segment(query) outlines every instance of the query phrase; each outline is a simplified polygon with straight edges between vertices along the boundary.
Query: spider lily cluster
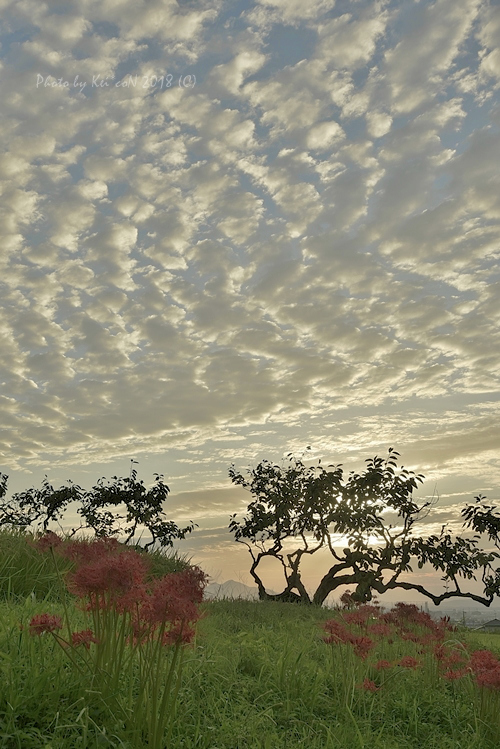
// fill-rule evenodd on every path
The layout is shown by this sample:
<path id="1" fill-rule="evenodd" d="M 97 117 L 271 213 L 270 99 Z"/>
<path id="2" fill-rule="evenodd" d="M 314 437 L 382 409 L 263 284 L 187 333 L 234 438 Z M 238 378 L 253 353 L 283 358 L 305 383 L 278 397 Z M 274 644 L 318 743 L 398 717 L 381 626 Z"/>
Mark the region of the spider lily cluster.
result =
<path id="1" fill-rule="evenodd" d="M 456 685 L 460 683 L 466 688 L 474 687 L 481 714 L 486 718 L 491 711 L 499 709 L 498 698 L 500 694 L 500 659 L 488 649 L 472 650 L 451 634 L 454 630 L 446 616 L 437 622 L 413 604 L 398 603 L 390 612 L 384 613 L 376 605 L 362 605 L 351 611 L 344 611 L 339 617 L 328 620 L 323 626 L 326 633 L 323 637 L 324 642 L 336 648 L 346 648 L 362 668 L 356 668 L 356 663 L 351 661 L 350 666 L 358 681 L 356 687 L 369 693 L 384 692 L 392 679 L 405 670 L 417 671 L 423 670 Z M 413 654 L 401 654 L 411 649 Z M 392 657 L 379 658 L 381 654 Z"/>
<path id="2" fill-rule="evenodd" d="M 69 591 L 77 597 L 79 608 L 84 612 L 90 626 L 80 630 L 73 630 L 70 612 L 66 604 L 64 617 L 44 613 L 33 617 L 28 627 L 34 637 L 49 633 L 63 649 L 75 667 L 87 673 L 90 678 L 90 687 L 100 689 L 106 702 L 116 708 L 134 731 L 137 746 L 164 747 L 165 731 L 172 726 L 177 694 L 179 689 L 184 645 L 191 643 L 195 635 L 194 627 L 201 615 L 199 608 L 207 578 L 199 568 L 193 567 L 155 579 L 150 577 L 147 557 L 111 538 L 88 541 L 65 541 L 50 531 L 35 543 L 40 552 L 50 551 L 56 565 L 59 555 L 74 562 L 74 569 L 66 575 L 65 583 Z M 119 685 L 128 680 L 127 700 L 119 699 Z"/>

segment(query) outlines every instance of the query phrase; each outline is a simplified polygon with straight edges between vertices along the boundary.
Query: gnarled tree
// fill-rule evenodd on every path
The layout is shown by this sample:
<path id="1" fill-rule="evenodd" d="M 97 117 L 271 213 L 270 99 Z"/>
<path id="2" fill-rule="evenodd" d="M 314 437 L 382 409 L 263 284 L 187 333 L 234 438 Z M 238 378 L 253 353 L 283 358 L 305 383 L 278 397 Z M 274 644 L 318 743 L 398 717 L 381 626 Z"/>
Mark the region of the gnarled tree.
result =
<path id="1" fill-rule="evenodd" d="M 182 539 L 195 528 L 195 524 L 191 523 L 184 528 L 180 528 L 173 522 L 168 520 L 163 508 L 170 491 L 161 474 L 154 474 L 155 478 L 153 485 L 148 490 L 142 480 L 137 480 L 137 472 L 132 469 L 128 478 L 113 476 L 111 482 L 103 477 L 88 491 L 73 483 L 55 490 L 46 477 L 40 489 L 33 488 L 14 494 L 10 500 L 6 498 L 8 476 L 0 473 L 0 525 L 25 530 L 36 527 L 47 532 L 51 523 L 60 523 L 70 503 L 75 502 L 77 506 L 76 511 L 82 519 L 80 526 L 72 529 L 70 536 L 80 530 L 92 530 L 97 537 L 125 534 L 124 543 L 132 542 L 139 527 L 144 526 L 151 535 L 151 541 L 144 545 L 146 549 L 158 543 L 162 547 L 172 547 L 174 539 Z"/>
<path id="2" fill-rule="evenodd" d="M 250 573 L 258 586 L 259 598 L 322 604 L 329 594 L 341 586 L 354 586 L 353 599 L 362 602 L 370 601 L 374 593 L 382 594 L 393 589 L 413 590 L 426 596 L 436 604 L 453 597 L 468 598 L 487 606 L 500 594 L 500 567 L 493 567 L 500 557 L 496 550 L 485 551 L 480 548 L 481 537 L 486 534 L 491 545 L 500 550 L 500 518 L 494 505 L 485 505 L 483 496 L 476 497 L 474 505 L 466 505 L 461 511 L 464 530 L 473 532 L 469 537 L 451 535 L 444 525 L 439 535 L 416 536 L 414 525 L 426 517 L 433 502 L 417 502 L 413 498 L 413 493 L 424 477 L 397 466 L 399 454 L 390 447 L 387 459 L 376 457 L 366 461 L 366 469 L 361 473 L 351 472 L 346 479 L 341 465 L 307 466 L 301 460 L 288 455 L 288 465 L 278 466 L 264 460 L 245 477 L 231 466 L 229 473 L 232 482 L 250 491 L 254 498 L 248 505 L 246 516 L 240 521 L 231 515 L 229 527 L 236 541 L 247 546 L 252 558 Z M 300 563 L 305 555 L 312 555 L 327 548 L 334 563 L 322 578 L 311 599 L 301 579 Z M 266 557 L 280 561 L 287 584 L 281 594 L 273 595 L 267 593 L 259 572 L 259 566 Z M 441 573 L 446 590 L 436 596 L 418 582 L 404 577 L 417 565 L 420 570 L 427 563 Z M 463 589 L 463 580 L 482 580 L 484 590 L 482 596 Z M 348 539 L 344 549 L 334 548 L 334 538 Z"/>

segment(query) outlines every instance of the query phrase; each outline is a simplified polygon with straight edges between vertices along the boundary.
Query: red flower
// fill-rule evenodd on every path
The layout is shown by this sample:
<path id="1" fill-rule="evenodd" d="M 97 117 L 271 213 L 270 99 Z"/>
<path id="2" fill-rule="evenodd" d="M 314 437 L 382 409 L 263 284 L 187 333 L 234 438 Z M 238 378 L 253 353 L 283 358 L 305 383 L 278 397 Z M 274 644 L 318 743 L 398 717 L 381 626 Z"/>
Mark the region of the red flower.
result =
<path id="1" fill-rule="evenodd" d="M 335 642 L 350 643 L 352 639 L 352 635 L 341 622 L 335 619 L 332 619 L 325 622 L 323 626 L 326 631 L 330 633 L 330 636 L 324 638 L 325 643 L 330 644 Z"/>
<path id="2" fill-rule="evenodd" d="M 374 642 L 368 637 L 364 636 L 362 637 L 355 637 L 351 640 L 353 645 L 355 654 L 363 660 L 365 660 L 370 652 L 374 646 Z"/>
<path id="3" fill-rule="evenodd" d="M 199 618 L 199 614 L 196 600 L 203 596 L 203 590 L 199 590 L 190 576 L 185 574 L 188 570 L 181 572 L 168 574 L 162 578 L 154 581 L 151 593 L 141 610 L 141 615 L 144 620 L 154 625 L 168 622 L 173 623 L 184 621 L 194 622 Z"/>
<path id="4" fill-rule="evenodd" d="M 375 664 L 375 669 L 380 670 L 388 669 L 392 667 L 392 665 L 388 660 L 382 659 Z"/>
<path id="5" fill-rule="evenodd" d="M 500 689 L 500 666 L 494 669 L 486 670 L 476 674 L 476 681 L 478 686 L 482 686 L 495 689 Z"/>
<path id="6" fill-rule="evenodd" d="M 382 622 L 378 622 L 369 626 L 367 630 L 370 634 L 377 636 L 384 637 L 388 637 L 392 632 L 392 628 L 387 624 Z"/>
<path id="7" fill-rule="evenodd" d="M 444 674 L 443 672 L 443 677 L 449 681 L 453 681 L 462 678 L 467 675 L 468 671 L 466 668 L 456 669 L 458 670 L 448 669 Z"/>
<path id="8" fill-rule="evenodd" d="M 114 606 L 119 613 L 131 612 L 136 617 L 141 609 L 143 603 L 147 600 L 148 596 L 146 590 L 145 584 L 140 585 L 132 585 L 126 592 L 114 599 Z"/>
<path id="9" fill-rule="evenodd" d="M 182 587 L 184 595 L 194 602 L 201 603 L 203 596 L 204 589 L 207 583 L 207 576 L 201 569 L 196 566 L 194 566 L 177 573 L 172 573 L 177 576 L 177 580 Z"/>
<path id="10" fill-rule="evenodd" d="M 331 634 L 327 637 L 322 638 L 326 644 L 339 643 L 348 643 L 353 646 L 355 654 L 363 660 L 365 659 L 370 651 L 374 646 L 373 640 L 366 636 L 357 636 L 348 631 L 342 623 L 337 620 L 333 619 L 324 623 L 324 629 Z"/>
<path id="11" fill-rule="evenodd" d="M 64 541 L 55 533 L 51 531 L 48 531 L 30 544 L 42 554 L 50 549 L 59 547 Z"/>
<path id="12" fill-rule="evenodd" d="M 162 640 L 162 645 L 169 645 L 188 644 L 193 641 L 195 634 L 195 630 L 189 625 L 181 623 L 176 623 L 169 631 L 164 633 Z"/>
<path id="13" fill-rule="evenodd" d="M 55 615 L 51 615 L 46 613 L 44 614 L 36 615 L 31 619 L 29 627 L 31 635 L 40 635 L 45 632 L 49 632 L 52 633 L 62 628 L 62 617 Z"/>
<path id="14" fill-rule="evenodd" d="M 114 599 L 129 592 L 133 588 L 141 585 L 147 571 L 147 564 L 140 555 L 132 551 L 116 551 L 100 553 L 98 549 L 97 557 L 83 563 L 72 573 L 68 577 L 68 587 L 70 591 L 81 597 L 111 594 Z"/>
<path id="15" fill-rule="evenodd" d="M 419 642 L 419 638 L 418 635 L 410 631 L 401 631 L 401 639 L 405 641 L 410 641 L 415 643 Z"/>
<path id="16" fill-rule="evenodd" d="M 445 646 L 442 644 L 438 645 L 434 648 L 434 655 L 438 661 L 443 661 L 446 659 L 447 653 Z"/>
<path id="17" fill-rule="evenodd" d="M 419 664 L 418 660 L 411 656 L 405 656 L 399 661 L 399 665 L 405 668 L 409 668 L 413 669 L 417 668 L 420 664 Z"/>
<path id="18" fill-rule="evenodd" d="M 362 684 L 357 687 L 373 693 L 377 692 L 379 688 L 375 683 L 375 682 L 367 678 L 365 678 Z"/>
<path id="19" fill-rule="evenodd" d="M 361 626 L 365 625 L 370 618 L 376 618 L 380 612 L 378 607 L 366 604 L 361 606 L 356 610 L 342 615 L 345 622 L 351 624 Z"/>
<path id="20" fill-rule="evenodd" d="M 90 648 L 90 643 L 98 643 L 98 641 L 95 637 L 93 631 L 90 629 L 74 632 L 71 635 L 72 646 L 76 647 L 82 644 L 88 649 Z"/>
<path id="21" fill-rule="evenodd" d="M 480 650 L 472 653 L 470 660 L 470 665 L 475 675 L 478 686 L 482 686 L 496 689 L 500 689 L 500 662 L 496 656 L 490 651 L 486 650 Z"/>
<path id="22" fill-rule="evenodd" d="M 123 548 L 123 544 L 120 544 L 116 538 L 110 537 L 89 540 L 85 539 L 73 540 L 66 542 L 60 551 L 63 556 L 79 564 L 84 564 L 95 561 L 101 557 L 120 552 Z"/>
<path id="23" fill-rule="evenodd" d="M 472 652 L 470 662 L 472 670 L 477 674 L 483 671 L 496 669 L 500 664 L 498 659 L 491 651 L 485 650 L 480 650 Z"/>

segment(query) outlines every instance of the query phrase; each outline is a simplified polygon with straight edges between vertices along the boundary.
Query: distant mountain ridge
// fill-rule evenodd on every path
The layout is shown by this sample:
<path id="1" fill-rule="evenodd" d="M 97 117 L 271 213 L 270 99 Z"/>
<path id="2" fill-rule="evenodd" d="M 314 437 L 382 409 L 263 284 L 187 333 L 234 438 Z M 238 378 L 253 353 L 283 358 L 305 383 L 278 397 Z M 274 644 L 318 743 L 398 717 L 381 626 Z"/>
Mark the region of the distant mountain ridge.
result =
<path id="1" fill-rule="evenodd" d="M 222 583 L 209 583 L 205 589 L 205 598 L 210 600 L 227 598 L 232 599 L 258 600 L 259 596 L 257 587 L 248 586 L 239 582 L 233 580 L 229 580 Z M 274 594 L 274 591 L 267 591 L 271 594 Z"/>

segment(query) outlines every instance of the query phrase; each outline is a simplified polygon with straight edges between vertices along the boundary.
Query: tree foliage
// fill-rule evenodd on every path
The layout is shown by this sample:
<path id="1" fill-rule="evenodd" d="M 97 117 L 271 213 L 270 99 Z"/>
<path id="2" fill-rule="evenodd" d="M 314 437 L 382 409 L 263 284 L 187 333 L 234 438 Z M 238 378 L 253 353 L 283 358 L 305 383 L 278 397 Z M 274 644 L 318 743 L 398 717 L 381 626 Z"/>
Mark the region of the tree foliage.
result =
<path id="1" fill-rule="evenodd" d="M 495 549 L 484 551 L 479 544 L 484 533 L 496 549 L 500 549 L 500 518 L 494 505 L 486 505 L 482 496 L 476 497 L 474 505 L 466 505 L 462 510 L 463 528 L 473 533 L 468 537 L 451 535 L 447 527 L 443 526 L 440 533 L 423 537 L 415 533 L 415 524 L 427 517 L 433 501 L 414 501 L 413 493 L 423 481 L 423 476 L 398 466 L 399 454 L 390 447 L 387 459 L 377 456 L 367 460 L 365 471 L 344 476 L 342 465 L 308 466 L 291 454 L 287 456 L 288 464 L 280 466 L 264 460 L 245 477 L 232 466 L 228 472 L 232 482 L 250 491 L 254 499 L 248 504 L 245 517 L 239 521 L 235 513 L 230 519 L 229 529 L 236 541 L 246 545 L 252 557 L 251 573 L 258 587 L 260 597 L 322 604 L 328 595 L 342 585 L 354 585 L 353 600 L 363 602 L 370 601 L 375 593 L 381 594 L 392 589 L 414 590 L 428 597 L 436 604 L 453 597 L 468 598 L 489 606 L 496 595 L 500 595 L 500 567 L 494 567 L 500 555 Z M 323 549 L 327 550 L 334 562 L 320 581 L 312 599 L 302 583 L 300 567 L 304 555 L 312 555 Z M 275 596 L 268 595 L 259 573 L 259 566 L 266 557 L 280 561 L 286 582 L 283 592 Z M 446 591 L 436 595 L 404 576 L 427 563 L 441 573 Z M 482 580 L 484 591 L 481 596 L 463 589 L 463 580 Z M 340 549 L 335 547 L 334 538 L 347 540 L 347 547 Z"/>
<path id="2" fill-rule="evenodd" d="M 163 507 L 170 491 L 161 474 L 154 474 L 155 478 L 153 485 L 148 490 L 142 480 L 137 480 L 137 471 L 131 470 L 129 478 L 112 477 L 112 481 L 102 478 L 88 491 L 71 482 L 66 486 L 55 489 L 45 476 L 41 489 L 31 488 L 26 491 L 14 494 L 10 500 L 6 499 L 8 477 L 0 473 L 0 526 L 9 526 L 24 530 L 36 526 L 46 532 L 51 523 L 60 523 L 70 503 L 77 503 L 76 513 L 81 517 L 81 526 L 72 529 L 71 535 L 82 529 L 92 530 L 97 537 L 114 536 L 121 533 L 125 534 L 125 544 L 133 540 L 140 526 L 146 527 L 153 539 L 144 546 L 150 547 L 157 543 L 162 547 L 172 547 L 174 539 L 182 539 L 195 528 L 195 524 L 191 523 L 181 530 L 174 522 L 168 520 Z"/>

